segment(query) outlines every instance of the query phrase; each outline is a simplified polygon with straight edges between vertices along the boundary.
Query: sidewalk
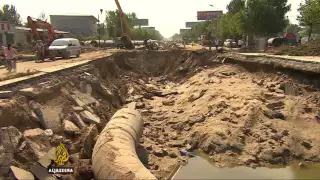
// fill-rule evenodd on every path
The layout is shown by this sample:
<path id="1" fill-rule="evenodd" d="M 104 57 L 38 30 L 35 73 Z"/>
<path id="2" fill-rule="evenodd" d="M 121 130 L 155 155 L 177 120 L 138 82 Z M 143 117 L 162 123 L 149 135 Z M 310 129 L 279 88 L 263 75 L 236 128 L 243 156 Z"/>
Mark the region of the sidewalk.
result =
<path id="1" fill-rule="evenodd" d="M 296 56 L 280 55 L 274 55 L 263 53 L 238 53 L 247 57 L 271 57 L 278 58 L 282 59 L 291 60 L 302 62 L 315 63 L 320 63 L 320 57 L 318 56 Z"/>
<path id="2" fill-rule="evenodd" d="M 111 53 L 113 52 L 99 51 L 97 52 L 85 53 L 79 58 L 74 58 L 66 60 L 48 61 L 49 62 L 37 63 L 33 62 L 35 61 L 25 62 L 19 62 L 17 65 L 17 75 L 22 74 L 26 74 L 25 76 L 19 77 L 14 77 L 11 79 L 0 81 L 0 87 L 8 85 L 13 83 L 17 83 L 25 80 L 41 76 L 51 73 L 66 69 L 75 67 L 83 65 L 96 60 L 102 57 L 107 57 L 113 54 Z M 2 68 L 1 70 L 0 68 L 0 76 L 1 78 L 5 78 L 9 75 L 6 69 Z M 30 74 L 32 75 L 27 75 L 28 73 L 33 71 L 38 71 L 35 73 Z M 9 74 L 13 77 L 15 75 Z"/>

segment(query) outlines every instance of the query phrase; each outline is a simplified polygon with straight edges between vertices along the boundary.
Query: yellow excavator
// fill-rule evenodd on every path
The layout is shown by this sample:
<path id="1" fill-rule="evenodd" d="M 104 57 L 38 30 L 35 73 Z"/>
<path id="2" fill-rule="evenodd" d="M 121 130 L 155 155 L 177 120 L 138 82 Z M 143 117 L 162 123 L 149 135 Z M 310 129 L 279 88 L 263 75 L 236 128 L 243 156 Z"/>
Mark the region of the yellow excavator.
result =
<path id="1" fill-rule="evenodd" d="M 118 0 L 115 0 L 115 2 L 118 8 L 120 13 L 120 17 L 123 25 L 124 25 L 124 28 L 126 32 L 123 32 L 123 33 L 120 38 L 121 41 L 123 45 L 126 49 L 134 49 L 135 47 L 131 39 L 129 38 L 132 37 L 132 36 L 129 25 L 128 24 L 127 19 L 126 19 L 119 2 Z"/>

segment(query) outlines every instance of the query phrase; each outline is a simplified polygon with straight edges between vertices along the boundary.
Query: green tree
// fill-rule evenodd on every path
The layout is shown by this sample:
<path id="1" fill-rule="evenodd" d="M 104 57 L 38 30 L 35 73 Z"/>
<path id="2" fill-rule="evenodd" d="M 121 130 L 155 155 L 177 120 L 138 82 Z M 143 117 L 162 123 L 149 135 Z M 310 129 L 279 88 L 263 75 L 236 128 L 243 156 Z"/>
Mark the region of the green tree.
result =
<path id="1" fill-rule="evenodd" d="M 124 25 L 121 25 L 122 24 L 121 22 L 119 10 L 115 10 L 117 11 L 107 11 L 106 14 L 106 28 L 109 36 L 112 37 L 117 37 L 121 36 L 122 32 L 122 26 L 125 33 L 127 31 L 124 29 Z M 137 19 L 137 17 L 135 13 L 125 13 L 125 16 L 127 20 L 129 27 L 132 28 L 134 27 L 134 23 Z"/>
<path id="2" fill-rule="evenodd" d="M 138 27 L 140 28 L 135 28 L 132 30 L 133 38 L 136 40 L 143 40 L 149 38 L 156 40 L 162 40 L 163 38 L 159 31 L 155 30 L 146 29 L 142 28 Z"/>
<path id="3" fill-rule="evenodd" d="M 314 27 L 320 24 L 320 4 L 318 0 L 305 0 L 305 2 L 304 4 L 300 4 L 300 6 L 298 10 L 300 14 L 300 16 L 298 16 L 298 19 L 300 23 L 300 25 L 305 26 L 307 26 L 308 32 L 307 31 L 308 37 L 310 40 Z"/>
<path id="4" fill-rule="evenodd" d="M 286 33 L 293 33 L 297 34 L 299 32 L 303 30 L 299 25 L 295 24 L 293 24 L 289 23 L 286 28 L 285 31 L 286 29 Z"/>
<path id="5" fill-rule="evenodd" d="M 159 31 L 140 28 L 134 28 L 136 20 L 138 19 L 135 13 L 125 13 L 125 16 L 127 20 L 130 30 L 132 38 L 132 39 L 141 40 L 148 38 L 159 40 L 163 38 Z M 107 11 L 106 22 L 106 27 L 103 27 L 103 29 L 106 29 L 106 33 L 108 34 L 108 37 L 113 38 L 118 37 L 122 35 L 122 26 L 125 34 L 127 31 L 124 25 L 121 25 L 121 23 L 120 14 L 118 10 L 114 11 Z"/>
<path id="6" fill-rule="evenodd" d="M 22 25 L 22 21 L 21 20 L 20 15 L 17 11 L 16 7 L 12 5 L 4 4 L 6 5 L 3 5 L 0 11 L 0 20 L 3 21 L 8 21 L 15 24 L 16 26 L 20 26 Z"/>
<path id="7" fill-rule="evenodd" d="M 247 0 L 247 4 L 245 8 L 245 23 L 246 21 L 245 28 L 247 32 L 259 35 L 265 35 L 263 36 L 274 35 L 283 31 L 287 24 L 287 21 L 285 16 L 287 12 L 291 10 L 291 5 L 287 5 L 287 0 Z"/>
<path id="8" fill-rule="evenodd" d="M 231 1 L 227 6 L 228 13 L 229 12 L 235 14 L 233 13 L 237 13 L 240 12 L 242 9 L 243 11 L 243 9 L 245 5 L 245 0 L 231 0 Z"/>

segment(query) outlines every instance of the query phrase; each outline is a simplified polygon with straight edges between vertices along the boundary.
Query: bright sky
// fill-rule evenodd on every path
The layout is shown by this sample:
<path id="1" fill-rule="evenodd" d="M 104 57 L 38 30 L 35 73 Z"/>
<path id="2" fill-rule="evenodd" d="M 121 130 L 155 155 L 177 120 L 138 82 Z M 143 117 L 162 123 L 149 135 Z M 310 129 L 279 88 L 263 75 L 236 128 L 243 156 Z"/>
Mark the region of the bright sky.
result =
<path id="1" fill-rule="evenodd" d="M 171 37 L 174 33 L 178 33 L 180 29 L 185 28 L 185 21 L 196 21 L 197 10 L 222 10 L 226 13 L 226 7 L 230 0 L 119 0 L 120 3 L 124 12 L 136 12 L 138 18 L 149 18 L 149 26 L 154 26 L 165 38 Z M 108 10 L 113 10 L 117 9 L 114 0 L 55 0 L 51 1 L 39 0 L 1 0 L 1 6 L 4 4 L 11 4 L 15 5 L 22 18 L 23 21 L 26 21 L 26 17 L 29 16 L 37 18 L 42 11 L 44 11 L 48 17 L 49 21 L 49 15 L 65 14 L 90 15 L 98 16 L 101 8 L 105 11 Z M 296 23 L 297 9 L 302 0 L 288 0 L 288 2 L 292 4 L 291 11 L 288 15 L 292 23 Z M 210 8 L 209 4 L 215 5 Z"/>

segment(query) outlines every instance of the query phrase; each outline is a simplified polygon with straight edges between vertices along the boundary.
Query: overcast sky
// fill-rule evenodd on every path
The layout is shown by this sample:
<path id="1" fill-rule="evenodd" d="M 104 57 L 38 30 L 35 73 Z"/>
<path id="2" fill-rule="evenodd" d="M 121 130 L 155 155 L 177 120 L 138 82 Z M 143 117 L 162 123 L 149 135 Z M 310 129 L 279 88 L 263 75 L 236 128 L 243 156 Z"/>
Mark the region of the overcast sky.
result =
<path id="1" fill-rule="evenodd" d="M 149 18 L 149 26 L 154 26 L 165 37 L 171 37 L 174 33 L 178 33 L 180 28 L 185 28 L 185 21 L 196 21 L 197 10 L 222 10 L 226 13 L 226 6 L 231 0 L 119 0 L 120 3 L 124 12 L 136 12 L 138 18 Z M 55 0 L 51 1 L 39 0 L 2 0 L 0 5 L 7 4 L 11 4 L 15 5 L 23 20 L 25 23 L 27 15 L 29 16 L 37 18 L 43 10 L 49 18 L 49 14 L 62 14 L 93 15 L 97 17 L 101 8 L 105 11 L 108 10 L 114 10 L 117 8 L 114 0 Z M 288 15 L 290 20 L 294 23 L 296 23 L 297 9 L 302 0 L 288 0 L 292 5 L 291 11 Z M 215 5 L 210 8 L 209 4 Z"/>

